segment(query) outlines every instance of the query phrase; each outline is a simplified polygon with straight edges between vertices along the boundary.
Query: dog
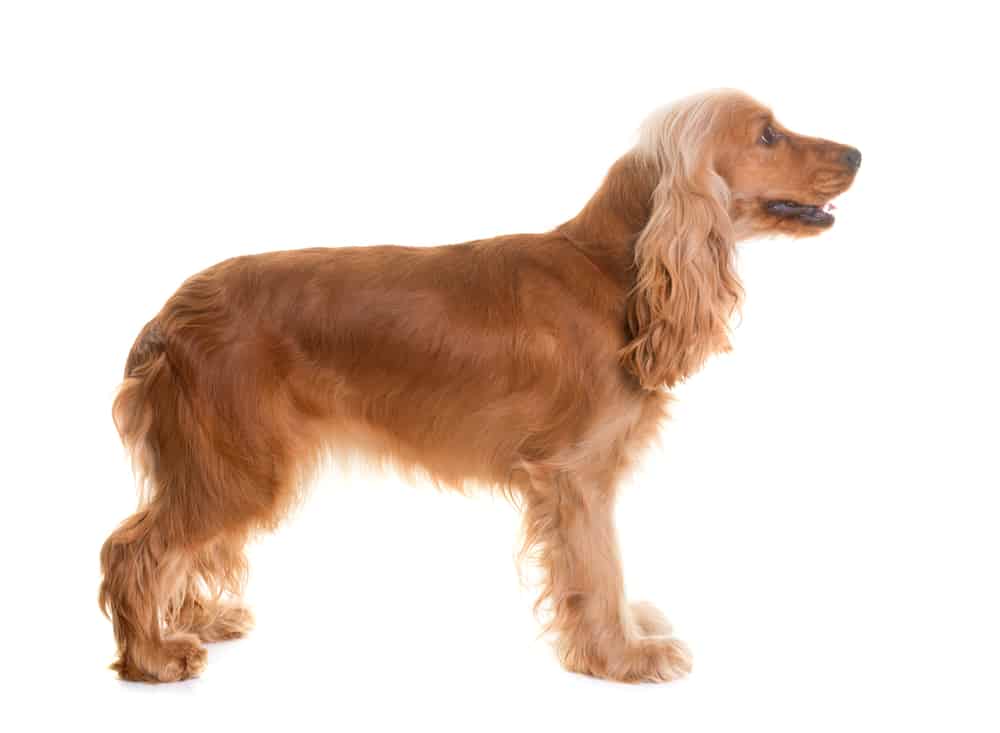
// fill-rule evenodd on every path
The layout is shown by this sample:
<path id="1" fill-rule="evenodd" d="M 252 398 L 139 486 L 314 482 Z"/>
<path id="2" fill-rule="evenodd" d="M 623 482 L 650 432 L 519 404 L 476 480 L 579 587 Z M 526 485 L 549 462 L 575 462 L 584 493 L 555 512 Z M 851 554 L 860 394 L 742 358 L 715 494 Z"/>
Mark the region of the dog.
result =
<path id="1" fill-rule="evenodd" d="M 737 91 L 719 90 L 687 98 L 656 112 L 642 125 L 636 145 L 612 165 L 600 187 L 578 215 L 548 233 L 511 236 L 435 247 L 368 246 L 274 252 L 225 260 L 188 279 L 141 331 L 127 359 L 112 415 L 140 481 L 139 509 L 113 532 L 101 548 L 100 606 L 113 623 L 118 657 L 112 666 L 124 680 L 170 682 L 198 676 L 206 664 L 205 642 L 241 637 L 254 622 L 240 598 L 248 568 L 243 549 L 249 537 L 278 526 L 325 455 L 349 451 L 423 473 L 447 487 L 486 486 L 509 494 L 523 510 L 524 550 L 544 570 L 538 603 L 561 663 L 571 671 L 622 682 L 671 681 L 690 672 L 691 655 L 655 606 L 626 601 L 612 515 L 617 486 L 666 417 L 670 389 L 698 370 L 709 356 L 730 350 L 728 322 L 741 303 L 742 287 L 733 265 L 736 242 L 765 235 L 813 236 L 835 224 L 826 204 L 851 186 L 862 159 L 856 148 L 794 133 L 777 122 L 768 108 Z"/>

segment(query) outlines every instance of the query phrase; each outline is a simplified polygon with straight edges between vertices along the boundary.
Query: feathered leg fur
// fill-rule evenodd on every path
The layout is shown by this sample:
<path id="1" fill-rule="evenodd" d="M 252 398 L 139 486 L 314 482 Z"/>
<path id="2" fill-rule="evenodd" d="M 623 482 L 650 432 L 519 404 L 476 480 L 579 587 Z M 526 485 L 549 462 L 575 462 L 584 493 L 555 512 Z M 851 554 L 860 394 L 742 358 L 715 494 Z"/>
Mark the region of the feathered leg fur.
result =
<path id="1" fill-rule="evenodd" d="M 572 671 L 624 682 L 669 681 L 683 676 L 691 670 L 691 657 L 685 645 L 670 636 L 670 627 L 662 613 L 649 603 L 627 604 L 614 522 L 614 487 L 595 483 L 595 478 L 579 471 L 532 469 L 529 489 L 523 492 L 526 551 L 544 571 L 543 589 L 535 609 L 548 612 L 547 630 L 555 634 L 555 646 L 563 666 Z"/>

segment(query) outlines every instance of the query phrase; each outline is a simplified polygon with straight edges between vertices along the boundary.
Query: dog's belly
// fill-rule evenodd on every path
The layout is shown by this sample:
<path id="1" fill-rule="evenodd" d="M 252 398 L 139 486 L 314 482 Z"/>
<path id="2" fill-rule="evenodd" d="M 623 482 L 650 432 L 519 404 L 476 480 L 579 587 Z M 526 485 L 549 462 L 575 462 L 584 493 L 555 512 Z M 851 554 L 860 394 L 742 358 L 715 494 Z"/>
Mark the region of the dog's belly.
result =
<path id="1" fill-rule="evenodd" d="M 300 365 L 289 376 L 287 385 L 297 407 L 317 429 L 327 449 L 337 452 L 349 450 L 425 470 L 444 483 L 459 485 L 469 480 L 495 483 L 507 480 L 512 469 L 527 457 L 540 457 L 573 440 L 574 424 L 587 421 L 581 413 L 589 408 L 583 385 L 553 380 L 550 370 L 530 367 L 530 360 L 519 356 L 508 338 L 486 333 L 470 334 L 467 341 L 452 339 L 435 345 L 433 336 L 418 344 L 394 341 L 391 335 L 376 336 L 342 333 L 342 343 L 351 345 Z"/>

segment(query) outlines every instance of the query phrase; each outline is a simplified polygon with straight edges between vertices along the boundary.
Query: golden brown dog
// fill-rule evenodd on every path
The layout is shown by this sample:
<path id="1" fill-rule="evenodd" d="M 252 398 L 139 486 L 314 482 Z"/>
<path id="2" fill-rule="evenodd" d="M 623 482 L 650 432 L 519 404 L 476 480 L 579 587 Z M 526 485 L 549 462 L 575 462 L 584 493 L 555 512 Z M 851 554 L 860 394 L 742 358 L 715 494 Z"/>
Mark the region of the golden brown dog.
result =
<path id="1" fill-rule="evenodd" d="M 689 98 L 657 112 L 643 125 L 638 144 L 613 165 L 600 188 L 576 217 L 550 232 L 423 248 L 386 246 L 290 251 L 230 259 L 189 278 L 142 330 L 128 358 L 112 414 L 143 482 L 139 510 L 114 531 L 103 546 L 100 603 L 113 622 L 119 655 L 114 667 L 125 680 L 174 681 L 198 675 L 207 661 L 202 642 L 239 637 L 253 621 L 239 599 L 246 571 L 243 547 L 250 535 L 277 526 L 324 454 L 349 450 L 425 472 L 441 485 L 488 485 L 516 497 L 524 512 L 525 548 L 546 571 L 540 599 L 562 663 L 570 670 L 620 681 L 671 681 L 690 670 L 690 655 L 656 607 L 626 602 L 613 520 L 616 486 L 665 418 L 669 388 L 699 369 L 709 355 L 729 350 L 728 323 L 742 296 L 733 261 L 736 241 L 768 234 L 813 235 L 834 224 L 824 205 L 852 184 L 861 156 L 854 148 L 792 133 L 777 123 L 768 109 L 739 92 L 720 91 Z"/>

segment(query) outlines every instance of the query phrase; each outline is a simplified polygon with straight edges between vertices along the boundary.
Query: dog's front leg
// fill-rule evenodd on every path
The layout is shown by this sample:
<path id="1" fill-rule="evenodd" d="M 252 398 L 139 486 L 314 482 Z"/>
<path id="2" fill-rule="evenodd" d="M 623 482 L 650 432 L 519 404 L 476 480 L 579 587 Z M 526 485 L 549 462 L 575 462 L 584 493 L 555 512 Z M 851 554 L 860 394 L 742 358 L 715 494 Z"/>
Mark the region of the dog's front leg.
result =
<path id="1" fill-rule="evenodd" d="M 550 615 L 547 628 L 556 635 L 556 648 L 563 666 L 572 671 L 625 682 L 668 681 L 684 676 L 692 666 L 686 645 L 670 636 L 670 627 L 663 615 L 650 604 L 627 605 L 613 517 L 613 491 L 584 476 L 563 470 L 532 469 L 529 487 L 524 492 L 526 553 L 537 559 L 546 577 L 539 603 Z"/>

